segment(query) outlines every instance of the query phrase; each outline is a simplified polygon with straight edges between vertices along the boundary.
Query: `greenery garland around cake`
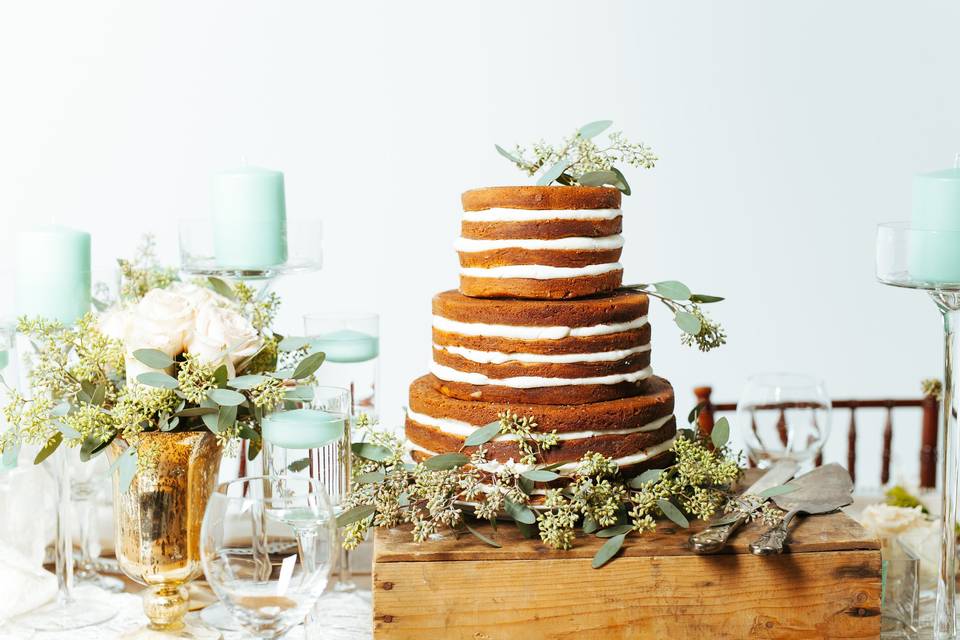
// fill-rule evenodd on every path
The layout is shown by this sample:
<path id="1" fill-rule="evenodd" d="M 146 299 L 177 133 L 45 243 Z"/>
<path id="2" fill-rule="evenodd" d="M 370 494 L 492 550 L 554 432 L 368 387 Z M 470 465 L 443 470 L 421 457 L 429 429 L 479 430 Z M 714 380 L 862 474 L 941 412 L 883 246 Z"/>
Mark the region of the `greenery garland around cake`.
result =
<path id="1" fill-rule="evenodd" d="M 771 525 L 779 521 L 780 512 L 766 504 L 767 498 L 787 489 L 780 486 L 759 495 L 739 495 L 733 490 L 741 475 L 740 454 L 729 447 L 729 422 L 724 418 L 718 420 L 709 439 L 693 428 L 680 430 L 671 450 L 676 462 L 662 469 L 650 469 L 633 478 L 624 478 L 615 460 L 597 453 L 588 453 L 578 461 L 573 475 L 562 476 L 556 472 L 558 464 L 541 464 L 542 453 L 558 443 L 555 433 L 536 433 L 536 419 L 503 412 L 498 420 L 470 434 L 460 451 L 436 455 L 416 464 L 405 461 L 406 451 L 403 441 L 391 432 L 374 427 L 362 415 L 357 429 L 364 441 L 352 445 L 355 458 L 353 487 L 337 525 L 346 527 L 345 546 L 354 549 L 372 528 L 411 524 L 413 541 L 422 542 L 446 527 L 459 534 L 472 535 L 488 545 L 500 548 L 496 535 L 499 518 L 510 519 L 526 538 L 538 537 L 549 547 L 560 550 L 571 549 L 579 534 L 606 539 L 591 563 L 597 569 L 615 557 L 629 535 L 653 531 L 659 518 L 667 518 L 679 527 L 688 528 L 690 518 L 708 519 L 719 513 L 733 519 L 743 514 Z M 488 461 L 484 445 L 500 434 L 517 437 L 521 456 L 519 464 Z M 534 483 L 551 483 L 541 504 L 535 504 Z M 492 532 L 489 536 L 471 525 L 471 518 L 490 522 Z M 688 419 L 694 424 L 700 408 L 694 408 Z"/>
<path id="2" fill-rule="evenodd" d="M 512 152 L 496 144 L 496 151 L 530 176 L 539 175 L 537 185 L 546 186 L 555 183 L 566 186 L 602 186 L 615 187 L 625 195 L 631 195 L 631 189 L 623 173 L 617 165 L 645 169 L 654 168 L 658 158 L 647 144 L 630 142 L 620 130 L 609 133 L 605 144 L 599 144 L 596 139 L 613 125 L 612 120 L 599 120 L 583 125 L 559 144 L 555 145 L 540 141 L 525 147 L 517 144 Z M 721 325 L 712 319 L 703 311 L 702 305 L 723 301 L 723 297 L 692 293 L 689 287 L 678 281 L 664 281 L 652 284 L 626 285 L 622 288 L 642 291 L 660 300 L 673 313 L 675 322 L 682 332 L 681 341 L 688 346 L 695 346 L 705 352 L 726 344 L 727 335 Z"/>

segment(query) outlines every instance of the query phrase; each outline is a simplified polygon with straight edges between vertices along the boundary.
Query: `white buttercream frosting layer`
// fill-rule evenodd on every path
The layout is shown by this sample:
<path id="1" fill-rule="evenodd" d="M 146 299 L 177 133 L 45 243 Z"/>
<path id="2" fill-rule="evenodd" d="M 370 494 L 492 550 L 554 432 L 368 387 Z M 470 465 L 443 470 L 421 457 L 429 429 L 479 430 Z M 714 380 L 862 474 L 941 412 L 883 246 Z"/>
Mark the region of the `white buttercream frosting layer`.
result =
<path id="1" fill-rule="evenodd" d="M 455 249 L 460 252 L 472 253 L 509 248 L 532 250 L 587 250 L 611 250 L 623 248 L 624 239 L 620 234 L 602 237 L 574 237 L 551 239 L 496 239 L 488 240 L 460 238 L 455 242 Z"/>
<path id="2" fill-rule="evenodd" d="M 631 455 L 615 458 L 614 462 L 622 467 L 643 462 L 669 450 L 675 441 L 675 437 L 662 443 L 649 447 Z M 519 473 L 532 469 L 534 465 L 523 465 L 510 461 L 503 463 L 492 461 L 483 465 L 483 470 L 495 474 L 502 466 L 508 466 Z M 577 470 L 579 462 L 571 462 L 562 465 L 554 470 L 558 473 L 571 473 Z M 408 449 L 419 451 L 429 456 L 433 456 L 438 454 L 407 440 Z"/>
<path id="3" fill-rule="evenodd" d="M 462 220 L 469 222 L 508 222 L 554 220 L 611 220 L 619 217 L 623 214 L 620 209 L 585 209 L 563 210 L 546 210 L 495 208 L 478 211 L 463 211 Z"/>
<path id="4" fill-rule="evenodd" d="M 432 321 L 434 328 L 446 332 L 469 336 L 527 340 L 553 340 L 571 337 L 587 337 L 612 334 L 639 328 L 647 324 L 648 320 L 645 314 L 627 322 L 603 324 L 581 327 L 502 325 L 479 323 L 469 323 L 452 320 L 435 314 Z"/>
<path id="5" fill-rule="evenodd" d="M 435 428 L 446 434 L 465 438 L 483 426 L 449 418 L 437 418 L 408 409 L 407 414 L 410 419 L 419 424 Z M 556 433 L 559 441 L 581 439 L 604 435 L 625 435 L 642 432 L 656 431 L 668 422 L 673 416 L 669 415 L 638 427 L 621 429 L 599 430 L 601 431 L 591 430 L 572 432 Z M 515 434 L 502 434 L 495 437 L 493 441 L 514 441 L 520 438 Z"/>
<path id="6" fill-rule="evenodd" d="M 602 385 L 612 385 L 626 382 L 633 383 L 647 378 L 652 375 L 652 367 L 647 367 L 638 371 L 601 376 L 578 378 L 566 378 L 531 376 L 524 376 L 501 378 L 491 378 L 479 372 L 463 372 L 431 361 L 430 370 L 435 376 L 443 380 L 483 386 L 488 385 L 494 385 L 520 389 L 565 386 Z"/>
<path id="7" fill-rule="evenodd" d="M 628 349 L 589 353 L 545 354 L 517 353 L 507 353 L 495 351 L 484 351 L 455 346 L 433 344 L 434 350 L 443 350 L 480 364 L 503 364 L 509 362 L 516 362 L 546 364 L 564 364 L 610 362 L 621 360 L 635 354 L 650 351 L 650 343 Z"/>
<path id="8" fill-rule="evenodd" d="M 599 275 L 622 269 L 622 264 L 618 263 L 609 263 L 588 265 L 581 267 L 560 267 L 545 265 L 510 265 L 487 268 L 471 267 L 461 267 L 460 271 L 461 275 L 482 278 L 495 278 L 499 279 L 514 278 L 521 278 L 543 280 L 589 276 Z"/>

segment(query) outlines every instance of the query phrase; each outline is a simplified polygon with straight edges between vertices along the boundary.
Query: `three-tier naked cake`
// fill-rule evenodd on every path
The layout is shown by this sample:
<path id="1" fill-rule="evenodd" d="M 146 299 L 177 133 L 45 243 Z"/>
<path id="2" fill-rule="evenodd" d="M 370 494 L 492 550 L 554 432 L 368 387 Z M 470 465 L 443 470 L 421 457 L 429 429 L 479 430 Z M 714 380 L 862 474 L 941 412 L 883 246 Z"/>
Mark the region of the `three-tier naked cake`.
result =
<path id="1" fill-rule="evenodd" d="M 559 444 L 542 452 L 542 463 L 559 464 L 558 473 L 571 473 L 582 456 L 593 451 L 615 459 L 626 476 L 669 464 L 676 428 L 673 390 L 668 381 L 652 375 L 647 295 L 622 289 L 621 193 L 616 189 L 601 187 L 499 187 L 467 191 L 463 196 L 462 237 L 456 242 L 461 266 L 459 290 L 441 292 L 433 298 L 433 357 L 430 373 L 411 383 L 405 433 L 415 460 L 463 449 L 466 436 L 495 420 L 502 411 L 536 418 L 538 433 L 556 432 Z M 515 436 L 502 434 L 485 445 L 488 460 L 502 462 L 521 458 Z"/>

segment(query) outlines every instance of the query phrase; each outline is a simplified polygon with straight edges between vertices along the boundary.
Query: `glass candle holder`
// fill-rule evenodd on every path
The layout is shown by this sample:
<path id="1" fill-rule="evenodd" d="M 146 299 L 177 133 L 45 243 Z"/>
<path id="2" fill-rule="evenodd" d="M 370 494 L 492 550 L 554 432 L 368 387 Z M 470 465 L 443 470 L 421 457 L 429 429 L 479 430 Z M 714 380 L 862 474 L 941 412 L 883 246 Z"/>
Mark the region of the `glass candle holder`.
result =
<path id="1" fill-rule="evenodd" d="M 361 312 L 329 312 L 304 315 L 304 332 L 311 342 L 311 350 L 324 352 L 326 356 L 324 363 L 316 373 L 318 384 L 345 388 L 350 392 L 352 417 L 365 413 L 375 422 L 378 414 L 377 394 L 379 383 L 379 317 L 377 313 Z"/>

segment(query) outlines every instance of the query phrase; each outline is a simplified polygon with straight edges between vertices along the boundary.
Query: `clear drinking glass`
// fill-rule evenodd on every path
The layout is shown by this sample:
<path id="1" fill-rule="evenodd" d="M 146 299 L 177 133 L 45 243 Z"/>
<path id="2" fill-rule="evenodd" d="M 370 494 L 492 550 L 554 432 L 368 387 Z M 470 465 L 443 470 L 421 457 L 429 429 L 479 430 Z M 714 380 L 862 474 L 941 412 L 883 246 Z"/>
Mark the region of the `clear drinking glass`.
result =
<path id="1" fill-rule="evenodd" d="M 766 468 L 778 460 L 788 458 L 802 464 L 813 460 L 818 454 L 829 435 L 831 403 L 824 384 L 821 380 L 807 375 L 790 373 L 770 373 L 750 376 L 743 390 L 737 407 L 736 426 L 745 441 L 748 455 L 759 468 Z"/>
<path id="2" fill-rule="evenodd" d="M 325 488 L 317 482 L 307 478 L 260 476 L 239 479 L 220 485 L 210 499 L 202 522 L 200 552 L 205 575 L 210 586 L 244 629 L 258 638 L 278 638 L 301 622 L 313 608 L 326 587 L 336 545 L 335 516 Z"/>
<path id="3" fill-rule="evenodd" d="M 326 356 L 323 366 L 316 373 L 318 384 L 347 388 L 350 392 L 354 417 L 364 412 L 374 421 L 378 416 L 377 393 L 379 382 L 379 317 L 377 313 L 363 312 L 329 312 L 304 315 L 305 334 L 311 341 L 311 350 L 324 352 Z"/>

